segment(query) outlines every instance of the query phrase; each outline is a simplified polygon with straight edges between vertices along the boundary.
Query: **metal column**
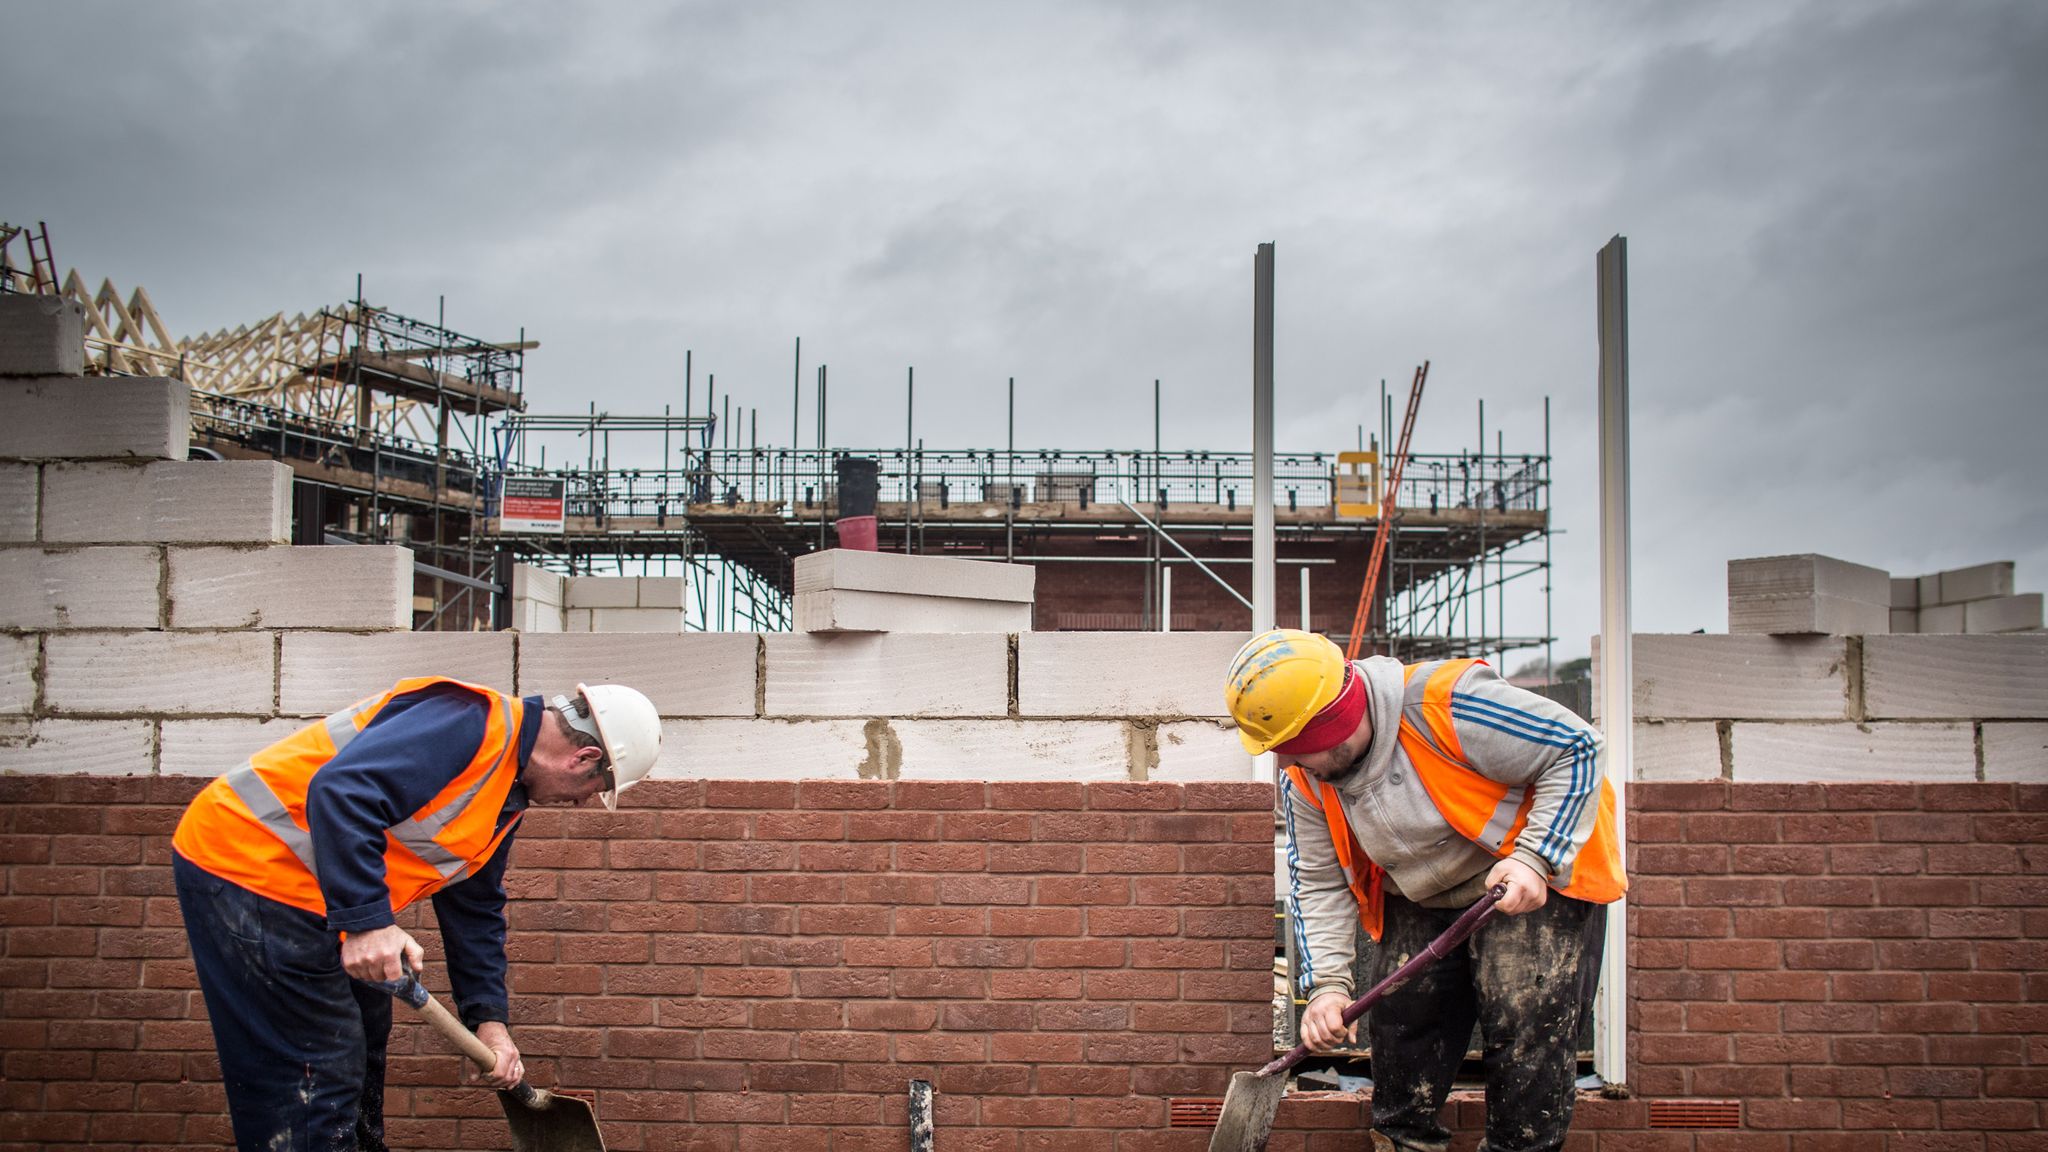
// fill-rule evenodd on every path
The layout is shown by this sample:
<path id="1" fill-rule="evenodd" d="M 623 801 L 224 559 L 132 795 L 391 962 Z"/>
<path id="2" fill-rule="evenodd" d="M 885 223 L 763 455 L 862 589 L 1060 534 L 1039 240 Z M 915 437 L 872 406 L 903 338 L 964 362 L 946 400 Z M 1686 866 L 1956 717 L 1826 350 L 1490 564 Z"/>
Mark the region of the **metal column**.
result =
<path id="1" fill-rule="evenodd" d="M 1627 783 L 1631 775 L 1632 697 L 1629 530 L 1629 433 L 1626 239 L 1618 234 L 1597 255 L 1597 296 L 1599 352 L 1599 445 L 1601 589 L 1601 679 L 1599 703 L 1605 738 L 1606 775 L 1616 794 L 1615 831 L 1625 852 Z M 1627 927 L 1625 898 L 1610 904 L 1596 1016 L 1595 1071 L 1611 1086 L 1626 1086 Z"/>

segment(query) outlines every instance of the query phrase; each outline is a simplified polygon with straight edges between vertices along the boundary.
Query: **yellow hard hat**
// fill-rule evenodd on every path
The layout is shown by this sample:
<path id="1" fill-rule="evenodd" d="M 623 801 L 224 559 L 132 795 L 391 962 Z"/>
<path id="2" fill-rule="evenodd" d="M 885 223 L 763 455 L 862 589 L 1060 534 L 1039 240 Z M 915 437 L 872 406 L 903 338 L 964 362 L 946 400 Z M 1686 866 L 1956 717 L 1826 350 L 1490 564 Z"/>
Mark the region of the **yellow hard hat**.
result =
<path id="1" fill-rule="evenodd" d="M 1292 629 L 1272 629 L 1253 638 L 1239 650 L 1230 663 L 1225 689 L 1228 710 L 1237 722 L 1240 741 L 1251 754 L 1261 754 L 1295 737 L 1318 713 L 1337 698 L 1345 683 L 1346 662 L 1342 652 L 1332 641 L 1316 633 Z"/>

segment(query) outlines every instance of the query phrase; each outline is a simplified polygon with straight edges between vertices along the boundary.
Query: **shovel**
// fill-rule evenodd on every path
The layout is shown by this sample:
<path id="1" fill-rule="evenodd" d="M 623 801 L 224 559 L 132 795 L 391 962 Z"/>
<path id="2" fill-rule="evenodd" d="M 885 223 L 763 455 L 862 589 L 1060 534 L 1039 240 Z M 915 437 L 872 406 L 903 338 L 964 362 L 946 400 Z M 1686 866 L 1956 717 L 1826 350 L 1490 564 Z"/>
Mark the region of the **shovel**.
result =
<path id="1" fill-rule="evenodd" d="M 514 1088 L 497 1092 L 510 1129 L 514 1152 L 606 1152 L 590 1102 L 535 1088 L 522 1079 Z M 483 1070 L 488 1071 L 496 1066 L 496 1053 L 455 1018 L 422 984 L 407 964 L 402 980 L 376 982 L 377 986 L 409 1004 Z"/>
<path id="2" fill-rule="evenodd" d="M 1305 1042 L 1255 1072 L 1234 1073 L 1208 1147 L 1210 1152 L 1264 1152 L 1279 1105 L 1286 1091 L 1286 1072 L 1311 1053 Z M 1506 884 L 1496 885 L 1468 909 L 1428 947 L 1344 1009 L 1341 1019 L 1346 1026 L 1352 1023 L 1382 999 L 1463 942 L 1495 913 L 1497 903 L 1506 893 Z"/>

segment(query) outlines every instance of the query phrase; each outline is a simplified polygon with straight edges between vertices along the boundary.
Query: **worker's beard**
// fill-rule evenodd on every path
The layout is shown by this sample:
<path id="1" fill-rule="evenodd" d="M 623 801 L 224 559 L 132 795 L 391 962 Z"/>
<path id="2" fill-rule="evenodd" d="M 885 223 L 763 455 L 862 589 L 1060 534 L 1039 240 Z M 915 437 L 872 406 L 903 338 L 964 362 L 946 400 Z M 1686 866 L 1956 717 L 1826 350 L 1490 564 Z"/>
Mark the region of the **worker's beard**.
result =
<path id="1" fill-rule="evenodd" d="M 1348 778 L 1358 771 L 1366 761 L 1370 746 L 1369 740 L 1366 747 L 1357 756 L 1349 761 L 1333 768 L 1321 769 L 1303 765 L 1304 770 L 1318 780 L 1327 783 L 1337 783 Z"/>

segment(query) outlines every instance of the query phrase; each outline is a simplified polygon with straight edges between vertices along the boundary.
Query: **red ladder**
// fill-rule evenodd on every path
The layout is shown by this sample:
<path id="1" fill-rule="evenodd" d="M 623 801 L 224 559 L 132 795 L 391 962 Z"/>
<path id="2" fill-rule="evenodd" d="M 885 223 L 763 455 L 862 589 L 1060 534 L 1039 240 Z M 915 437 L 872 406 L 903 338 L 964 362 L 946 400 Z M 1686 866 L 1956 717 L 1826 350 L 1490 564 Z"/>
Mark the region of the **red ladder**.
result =
<path id="1" fill-rule="evenodd" d="M 1430 362 L 1426 360 L 1415 372 L 1398 440 L 1388 472 L 1386 487 L 1378 508 L 1378 523 L 1370 555 L 1368 570 L 1360 594 L 1346 649 L 1346 660 L 1356 660 L 1362 648 L 1371 619 L 1379 577 L 1393 530 L 1394 510 Z"/>

